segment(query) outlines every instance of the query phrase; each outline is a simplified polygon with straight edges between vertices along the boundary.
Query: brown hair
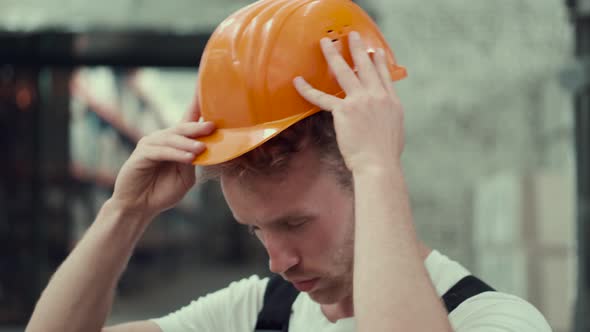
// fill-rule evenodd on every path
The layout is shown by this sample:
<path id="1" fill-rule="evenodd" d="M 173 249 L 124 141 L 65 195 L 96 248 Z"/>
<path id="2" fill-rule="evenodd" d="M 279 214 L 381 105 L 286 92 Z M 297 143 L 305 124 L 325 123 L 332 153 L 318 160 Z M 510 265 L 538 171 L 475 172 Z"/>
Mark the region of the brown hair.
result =
<path id="1" fill-rule="evenodd" d="M 298 122 L 255 149 L 239 157 L 218 165 L 204 166 L 202 170 L 201 180 L 219 179 L 223 175 L 243 177 L 261 176 L 281 176 L 285 174 L 295 154 L 307 148 L 313 148 L 319 157 L 323 167 L 332 173 L 343 186 L 348 189 L 352 189 L 352 175 L 346 166 L 341 154 L 337 143 L 332 114 L 325 111 L 321 111 Z"/>

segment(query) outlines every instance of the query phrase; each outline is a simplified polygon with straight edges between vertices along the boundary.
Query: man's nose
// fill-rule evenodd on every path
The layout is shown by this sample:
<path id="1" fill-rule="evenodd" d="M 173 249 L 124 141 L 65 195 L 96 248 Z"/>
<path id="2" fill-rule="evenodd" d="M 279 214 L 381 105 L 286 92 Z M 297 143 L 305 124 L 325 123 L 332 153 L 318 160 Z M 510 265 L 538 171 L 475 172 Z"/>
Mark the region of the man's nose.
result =
<path id="1" fill-rule="evenodd" d="M 264 239 L 266 249 L 269 256 L 269 268 L 271 272 L 279 274 L 285 272 L 299 263 L 299 259 L 294 249 L 287 243 L 286 239 L 282 239 L 281 236 L 266 234 Z"/>

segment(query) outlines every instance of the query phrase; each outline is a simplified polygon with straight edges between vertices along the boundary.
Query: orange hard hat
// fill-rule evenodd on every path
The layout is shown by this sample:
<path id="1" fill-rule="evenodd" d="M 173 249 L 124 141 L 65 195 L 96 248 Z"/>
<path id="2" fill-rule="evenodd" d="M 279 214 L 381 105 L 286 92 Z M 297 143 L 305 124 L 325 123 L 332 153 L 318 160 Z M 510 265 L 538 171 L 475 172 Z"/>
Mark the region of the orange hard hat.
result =
<path id="1" fill-rule="evenodd" d="M 219 25 L 210 38 L 204 51 L 199 68 L 198 94 L 203 120 L 215 122 L 217 128 L 211 135 L 199 138 L 208 148 L 194 160 L 195 165 L 209 165 L 221 163 L 237 157 L 257 147 L 298 121 L 319 111 L 319 108 L 309 103 L 299 95 L 293 84 L 294 77 L 301 76 L 315 88 L 333 95 L 344 96 L 343 92 L 328 66 L 320 47 L 320 39 L 327 37 L 333 41 L 349 65 L 353 66 L 347 39 L 349 31 L 359 32 L 370 53 L 381 47 L 385 50 L 392 80 L 400 80 L 406 76 L 405 69 L 397 65 L 393 53 L 373 20 L 352 0 L 261 0 L 241 9 L 227 18 Z"/>

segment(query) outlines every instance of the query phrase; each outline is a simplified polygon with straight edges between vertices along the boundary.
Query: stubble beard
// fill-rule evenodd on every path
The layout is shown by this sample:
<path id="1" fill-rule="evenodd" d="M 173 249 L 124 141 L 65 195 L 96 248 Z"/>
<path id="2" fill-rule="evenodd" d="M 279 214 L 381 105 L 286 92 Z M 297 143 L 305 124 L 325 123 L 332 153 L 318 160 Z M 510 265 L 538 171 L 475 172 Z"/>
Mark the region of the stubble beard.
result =
<path id="1" fill-rule="evenodd" d="M 321 277 L 318 289 L 309 293 L 311 299 L 321 304 L 333 304 L 343 300 L 348 297 L 352 297 L 353 289 L 354 248 L 354 227 L 353 225 L 346 235 L 346 238 L 342 246 L 336 250 L 330 260 L 333 264 L 325 276 Z"/>

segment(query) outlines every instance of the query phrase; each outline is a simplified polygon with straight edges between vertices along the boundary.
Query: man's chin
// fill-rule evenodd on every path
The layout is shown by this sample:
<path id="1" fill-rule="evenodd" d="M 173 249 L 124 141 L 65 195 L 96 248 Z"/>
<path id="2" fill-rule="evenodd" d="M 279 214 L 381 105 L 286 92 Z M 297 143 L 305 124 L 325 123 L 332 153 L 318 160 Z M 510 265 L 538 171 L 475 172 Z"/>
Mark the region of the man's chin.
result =
<path id="1" fill-rule="evenodd" d="M 327 305 L 334 304 L 341 301 L 346 298 L 348 294 L 342 290 L 338 288 L 317 288 L 317 289 L 307 292 L 309 296 L 313 301 L 318 303 L 322 305 Z"/>

